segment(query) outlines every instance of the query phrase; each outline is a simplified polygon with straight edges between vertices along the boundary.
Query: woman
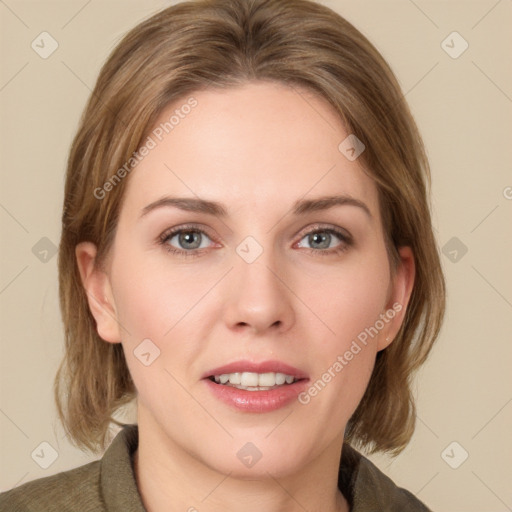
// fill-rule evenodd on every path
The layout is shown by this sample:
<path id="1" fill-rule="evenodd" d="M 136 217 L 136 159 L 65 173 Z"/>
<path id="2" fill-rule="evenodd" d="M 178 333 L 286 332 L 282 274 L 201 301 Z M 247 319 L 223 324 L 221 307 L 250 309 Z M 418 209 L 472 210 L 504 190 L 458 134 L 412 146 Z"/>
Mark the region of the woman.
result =
<path id="1" fill-rule="evenodd" d="M 392 72 L 374 47 L 350 24 L 329 9 L 306 0 L 200 0 L 171 6 L 136 27 L 124 38 L 104 65 L 85 111 L 69 157 L 59 259 L 60 294 L 67 350 L 56 380 L 56 400 L 63 423 L 77 447 L 103 451 L 116 410 L 137 398 L 137 425 L 125 425 L 99 461 L 23 485 L 0 496 L 1 510 L 92 510 L 175 511 L 259 510 L 402 511 L 429 510 L 415 496 L 399 488 L 356 450 L 401 452 L 412 436 L 416 414 L 409 383 L 415 370 L 425 361 L 439 332 L 445 306 L 444 283 L 429 214 L 427 188 L 430 173 L 420 137 Z"/>

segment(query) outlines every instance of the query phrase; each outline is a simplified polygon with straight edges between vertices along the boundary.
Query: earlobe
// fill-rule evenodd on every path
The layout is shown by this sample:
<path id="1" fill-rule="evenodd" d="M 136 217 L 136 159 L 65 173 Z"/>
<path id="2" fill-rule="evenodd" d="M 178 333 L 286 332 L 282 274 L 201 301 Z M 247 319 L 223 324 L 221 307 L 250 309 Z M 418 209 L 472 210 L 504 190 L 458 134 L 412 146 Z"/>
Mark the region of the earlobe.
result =
<path id="1" fill-rule="evenodd" d="M 385 315 L 389 320 L 384 331 L 379 338 L 377 350 L 382 350 L 392 343 L 402 325 L 413 288 L 415 279 L 415 266 L 414 257 L 411 247 L 405 246 L 398 249 L 400 260 L 393 277 L 391 292 L 386 308 Z"/>
<path id="2" fill-rule="evenodd" d="M 76 245 L 75 252 L 77 263 L 81 278 L 82 284 L 85 289 L 90 310 L 96 321 L 98 335 L 104 340 L 111 343 L 117 343 L 121 342 L 120 332 L 110 280 L 106 272 L 98 267 L 96 263 L 97 247 L 91 242 L 82 242 Z"/>

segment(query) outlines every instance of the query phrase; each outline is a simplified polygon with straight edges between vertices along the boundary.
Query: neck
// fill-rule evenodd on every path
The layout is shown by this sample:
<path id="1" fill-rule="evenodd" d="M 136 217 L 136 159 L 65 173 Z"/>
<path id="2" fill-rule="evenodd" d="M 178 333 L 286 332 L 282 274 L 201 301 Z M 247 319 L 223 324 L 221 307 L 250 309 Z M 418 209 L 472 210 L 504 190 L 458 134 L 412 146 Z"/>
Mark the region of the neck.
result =
<path id="1" fill-rule="evenodd" d="M 300 468 L 292 474 L 280 475 L 277 479 L 268 470 L 250 479 L 238 476 L 232 472 L 225 474 L 207 466 L 168 438 L 164 433 L 150 430 L 145 424 L 141 424 L 139 418 L 139 444 L 134 456 L 134 468 L 138 489 L 147 512 L 210 512 L 238 510 L 242 504 L 245 512 L 254 512 L 264 510 L 271 512 L 291 512 L 300 511 L 349 512 L 348 503 L 338 488 L 337 481 L 342 439 L 337 442 L 336 450 L 332 446 L 313 461 Z"/>

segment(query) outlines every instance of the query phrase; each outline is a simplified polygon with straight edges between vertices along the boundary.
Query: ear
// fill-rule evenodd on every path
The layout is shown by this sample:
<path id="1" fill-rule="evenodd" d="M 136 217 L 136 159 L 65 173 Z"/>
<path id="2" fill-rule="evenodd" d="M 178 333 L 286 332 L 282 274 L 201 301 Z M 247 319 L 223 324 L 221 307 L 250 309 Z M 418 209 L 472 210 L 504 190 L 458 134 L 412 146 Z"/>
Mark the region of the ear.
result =
<path id="1" fill-rule="evenodd" d="M 403 322 L 410 297 L 412 292 L 415 279 L 415 265 L 413 252 L 410 247 L 405 246 L 398 249 L 400 261 L 392 278 L 390 289 L 389 299 L 385 310 L 381 316 L 386 323 L 384 329 L 379 337 L 377 347 L 378 351 L 382 350 L 389 346 L 397 334 Z"/>
<path id="2" fill-rule="evenodd" d="M 83 287 L 86 292 L 90 310 L 96 321 L 98 335 L 104 340 L 111 343 L 121 343 L 120 330 L 109 276 L 104 270 L 100 269 L 96 262 L 97 249 L 96 245 L 91 242 L 80 242 L 75 248 L 75 253 Z"/>

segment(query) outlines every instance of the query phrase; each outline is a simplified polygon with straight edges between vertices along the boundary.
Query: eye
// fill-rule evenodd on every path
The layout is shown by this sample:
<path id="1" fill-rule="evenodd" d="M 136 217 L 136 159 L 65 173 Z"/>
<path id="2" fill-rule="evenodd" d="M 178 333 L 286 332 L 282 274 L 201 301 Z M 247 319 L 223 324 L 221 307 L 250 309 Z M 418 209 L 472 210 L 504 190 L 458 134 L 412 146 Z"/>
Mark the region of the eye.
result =
<path id="1" fill-rule="evenodd" d="M 339 229 L 330 227 L 326 228 L 318 228 L 318 227 L 306 233 L 297 245 L 299 247 L 303 247 L 302 240 L 306 240 L 309 245 L 306 249 L 313 254 L 323 255 L 329 255 L 338 254 L 347 250 L 353 243 L 352 237 L 347 233 Z M 339 243 L 337 245 L 335 240 L 338 239 Z M 335 245 L 333 247 L 333 241 Z"/>
<path id="2" fill-rule="evenodd" d="M 181 256 L 188 257 L 198 256 L 203 253 L 202 249 L 209 247 L 208 240 L 212 241 L 204 230 L 194 226 L 181 226 L 165 231 L 160 237 L 160 243 L 170 252 Z"/>
<path id="3" fill-rule="evenodd" d="M 212 239 L 205 230 L 193 225 L 186 225 L 172 228 L 164 232 L 159 238 L 159 243 L 164 246 L 167 251 L 181 257 L 194 257 L 202 255 L 212 245 L 207 242 L 212 242 Z M 338 254 L 347 250 L 353 243 L 352 236 L 343 230 L 331 227 L 317 227 L 305 233 L 300 240 L 295 246 L 304 249 L 314 255 L 320 255 L 325 256 Z M 310 247 L 304 247 L 303 240 L 305 240 Z"/>

